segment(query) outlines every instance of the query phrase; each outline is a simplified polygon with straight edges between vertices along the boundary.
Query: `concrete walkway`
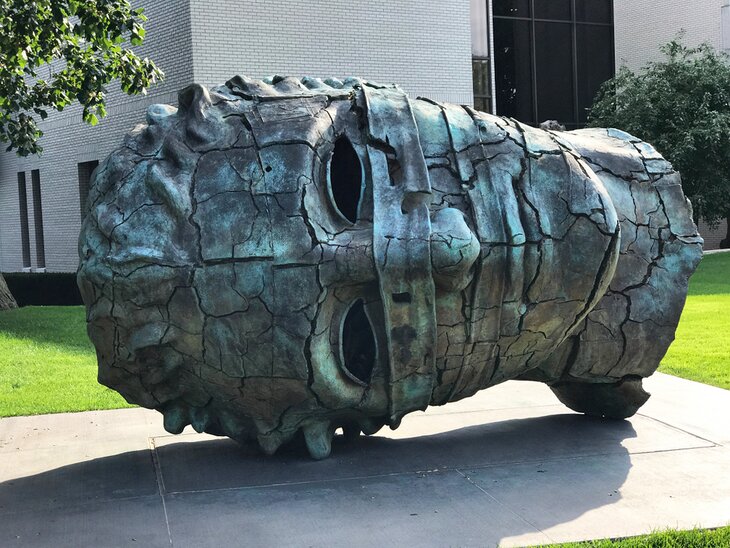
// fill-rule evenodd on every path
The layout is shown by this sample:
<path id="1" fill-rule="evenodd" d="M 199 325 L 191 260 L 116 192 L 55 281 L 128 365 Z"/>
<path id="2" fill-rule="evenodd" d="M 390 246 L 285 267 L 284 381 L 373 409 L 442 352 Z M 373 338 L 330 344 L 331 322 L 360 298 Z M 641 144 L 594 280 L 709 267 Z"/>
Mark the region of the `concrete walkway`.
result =
<path id="1" fill-rule="evenodd" d="M 163 431 L 159 414 L 140 409 L 0 419 L 0 546 L 98 547 L 107 546 L 167 547 L 234 546 L 513 546 L 639 534 L 666 527 L 720 526 L 730 523 L 730 392 L 657 373 L 646 384 L 653 396 L 640 413 L 629 421 L 602 421 L 571 413 L 541 384 L 511 382 L 485 391 L 470 399 L 406 417 L 401 428 L 348 444 L 337 439 L 330 459 L 315 463 L 297 448 L 268 458 L 223 439 L 193 433 L 171 436 Z"/>

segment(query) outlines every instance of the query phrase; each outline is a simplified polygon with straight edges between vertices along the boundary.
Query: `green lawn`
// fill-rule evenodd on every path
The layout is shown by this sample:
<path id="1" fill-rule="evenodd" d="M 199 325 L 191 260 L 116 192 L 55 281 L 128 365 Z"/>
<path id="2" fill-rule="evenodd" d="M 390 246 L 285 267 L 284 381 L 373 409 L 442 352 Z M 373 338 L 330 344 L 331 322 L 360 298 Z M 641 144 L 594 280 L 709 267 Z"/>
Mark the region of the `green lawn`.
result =
<path id="1" fill-rule="evenodd" d="M 7 416 L 128 407 L 122 397 L 97 383 L 95 353 L 86 336 L 83 307 L 28 307 L 23 309 L 0 312 L 0 417 Z M 677 338 L 664 359 L 659 370 L 678 376 L 730 389 L 730 253 L 706 256 L 691 281 L 689 297 L 677 333 Z"/>
<path id="2" fill-rule="evenodd" d="M 666 373 L 728 389 L 730 389 L 730 253 L 720 253 L 705 256 L 690 281 L 690 291 L 674 341 L 658 370 Z"/>
<path id="3" fill-rule="evenodd" d="M 549 548 L 727 548 L 730 544 L 730 526 L 712 530 L 670 531 L 659 532 L 648 535 L 616 540 L 603 540 L 552 545 Z"/>
<path id="4" fill-rule="evenodd" d="M 84 307 L 28 307 L 20 309 L 0 312 L 0 416 L 10 416 L 117 408 L 128 406 L 121 396 L 97 383 L 95 352 L 86 335 Z"/>

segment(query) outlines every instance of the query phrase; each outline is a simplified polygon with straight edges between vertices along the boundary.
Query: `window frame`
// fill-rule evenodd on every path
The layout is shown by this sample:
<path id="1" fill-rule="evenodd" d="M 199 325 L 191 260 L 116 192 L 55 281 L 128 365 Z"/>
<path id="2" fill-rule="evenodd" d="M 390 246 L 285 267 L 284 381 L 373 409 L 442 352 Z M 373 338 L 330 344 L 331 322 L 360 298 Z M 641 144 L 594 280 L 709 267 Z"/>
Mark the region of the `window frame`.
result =
<path id="1" fill-rule="evenodd" d="M 538 106 L 539 83 L 537 77 L 537 54 L 536 23 L 548 23 L 570 25 L 572 48 L 572 96 L 574 119 L 570 120 L 557 120 L 569 129 L 581 128 L 586 124 L 581 121 L 581 100 L 579 88 L 578 28 L 595 27 L 614 28 L 614 2 L 611 0 L 610 18 L 608 22 L 577 20 L 577 5 L 590 0 L 570 0 L 571 20 L 542 18 L 535 17 L 535 3 L 542 0 L 528 0 L 530 16 L 519 16 L 499 15 L 495 13 L 492 17 L 493 21 L 522 21 L 529 23 L 530 45 L 530 55 L 531 93 L 533 120 L 520 120 L 526 123 L 536 125 L 548 119 L 540 113 Z M 612 38 L 610 46 L 613 59 L 610 68 L 611 75 L 615 74 L 615 42 Z M 495 82 L 492 82 L 492 93 L 496 95 Z M 498 108 L 496 114 L 501 115 Z M 494 29 L 494 22 L 491 27 Z"/>

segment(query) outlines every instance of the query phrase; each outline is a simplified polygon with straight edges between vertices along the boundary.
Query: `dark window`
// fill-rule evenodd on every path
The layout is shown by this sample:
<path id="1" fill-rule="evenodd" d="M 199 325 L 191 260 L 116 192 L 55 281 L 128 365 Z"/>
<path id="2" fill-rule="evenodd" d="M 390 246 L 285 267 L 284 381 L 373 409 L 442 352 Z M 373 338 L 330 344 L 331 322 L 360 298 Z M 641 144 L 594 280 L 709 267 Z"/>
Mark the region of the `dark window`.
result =
<path id="1" fill-rule="evenodd" d="M 576 2 L 576 20 L 580 22 L 602 23 L 607 24 L 612 24 L 613 20 L 613 0 L 582 0 Z"/>
<path id="2" fill-rule="evenodd" d="M 98 160 L 93 161 L 78 163 L 78 174 L 79 188 L 80 206 L 81 218 L 84 218 L 88 209 L 88 200 L 90 189 L 91 178 L 94 170 L 99 164 Z"/>
<path id="3" fill-rule="evenodd" d="M 18 191 L 19 201 L 20 223 L 21 234 L 22 260 L 23 268 L 30 268 L 31 264 L 30 253 L 29 226 L 28 215 L 26 177 L 25 172 L 18 172 Z"/>
<path id="4" fill-rule="evenodd" d="M 571 21 L 571 4 L 572 0 L 535 0 L 534 7 L 534 13 L 536 19 L 563 20 L 566 21 Z"/>
<path id="5" fill-rule="evenodd" d="M 530 8 L 531 4 L 531 0 L 494 0 L 493 5 L 493 13 L 495 16 L 518 17 L 530 17 L 531 13 Z"/>
<path id="6" fill-rule="evenodd" d="M 534 123 L 532 66 L 531 43 L 531 25 L 530 21 L 506 19 L 494 19 L 495 64 L 496 68 L 495 83 L 495 90 L 498 114 L 511 116 L 528 123 Z"/>
<path id="7" fill-rule="evenodd" d="M 613 28 L 608 26 L 577 24 L 577 42 L 578 84 L 577 88 L 578 94 L 578 112 L 579 124 L 585 124 L 587 120 L 587 113 L 601 84 L 614 76 L 614 50 L 613 43 L 614 37 Z"/>
<path id="8" fill-rule="evenodd" d="M 571 129 L 582 126 L 586 123 L 587 111 L 602 83 L 614 76 L 614 52 L 612 16 L 613 0 L 534 0 L 516 1 L 494 0 L 494 47 L 495 75 L 494 90 L 497 106 L 497 114 L 513 117 L 523 122 L 534 125 L 547 120 L 555 120 Z"/>
<path id="9" fill-rule="evenodd" d="M 490 63 L 488 58 L 479 58 L 475 57 L 472 59 L 473 79 L 474 105 L 475 109 L 484 112 L 491 112 L 491 93 L 490 82 L 491 78 L 490 71 L 491 70 Z"/>
<path id="10" fill-rule="evenodd" d="M 36 250 L 36 260 L 38 268 L 45 268 L 46 264 L 45 259 L 45 253 L 42 206 L 40 178 L 39 170 L 36 169 L 31 172 L 33 204 L 35 228 Z"/>
<path id="11" fill-rule="evenodd" d="M 535 121 L 539 123 L 546 120 L 556 120 L 564 124 L 575 122 L 573 68 L 572 24 L 568 23 L 536 22 L 534 28 L 535 36 L 536 76 L 537 88 L 536 92 L 538 117 Z"/>

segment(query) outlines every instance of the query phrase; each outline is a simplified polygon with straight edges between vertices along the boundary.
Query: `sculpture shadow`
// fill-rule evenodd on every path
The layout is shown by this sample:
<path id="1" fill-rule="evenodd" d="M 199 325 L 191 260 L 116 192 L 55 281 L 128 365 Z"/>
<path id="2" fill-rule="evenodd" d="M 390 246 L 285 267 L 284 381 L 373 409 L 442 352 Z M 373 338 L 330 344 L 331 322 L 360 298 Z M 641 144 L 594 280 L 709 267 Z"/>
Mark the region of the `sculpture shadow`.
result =
<path id="1" fill-rule="evenodd" d="M 541 513 L 540 528 L 570 521 L 588 511 L 620 500 L 618 492 L 631 467 L 630 455 L 621 442 L 637 435 L 629 421 L 609 421 L 571 414 L 501 421 L 409 438 L 391 439 L 378 434 L 349 441 L 340 435 L 335 438 L 331 458 L 313 462 L 302 445 L 292 443 L 270 458 L 225 438 L 213 439 L 190 435 L 157 437 L 154 458 L 149 450 L 133 451 L 78 463 L 37 474 L 0 483 L 0 514 L 26 511 L 41 514 L 55 509 L 141 497 L 159 497 L 155 460 L 158 464 L 165 498 L 181 501 L 188 497 L 210 497 L 205 506 L 215 513 L 216 503 L 232 508 L 253 497 L 262 502 L 275 491 L 307 487 L 306 496 L 314 500 L 325 497 L 333 514 L 345 512 L 340 504 L 352 496 L 353 483 L 379 482 L 391 493 L 393 509 L 410 503 L 414 495 L 409 490 L 416 477 L 429 477 L 435 490 L 452 499 L 468 499 L 467 507 L 475 513 L 484 512 L 483 520 L 493 519 L 486 509 L 492 502 L 488 494 L 513 512 Z M 499 529 L 501 538 L 534 531 L 526 520 L 514 519 L 507 530 Z M 175 510 L 168 507 L 174 536 L 176 527 L 185 528 L 184 520 L 175 521 Z M 276 505 L 281 494 L 275 496 L 268 510 L 274 513 L 292 511 Z M 303 513 L 308 511 L 304 500 L 300 502 Z M 560 500 L 572 500 L 571 504 L 556 504 Z M 387 512 L 387 505 L 372 511 Z M 233 503 L 225 497 L 238 497 Z"/>

